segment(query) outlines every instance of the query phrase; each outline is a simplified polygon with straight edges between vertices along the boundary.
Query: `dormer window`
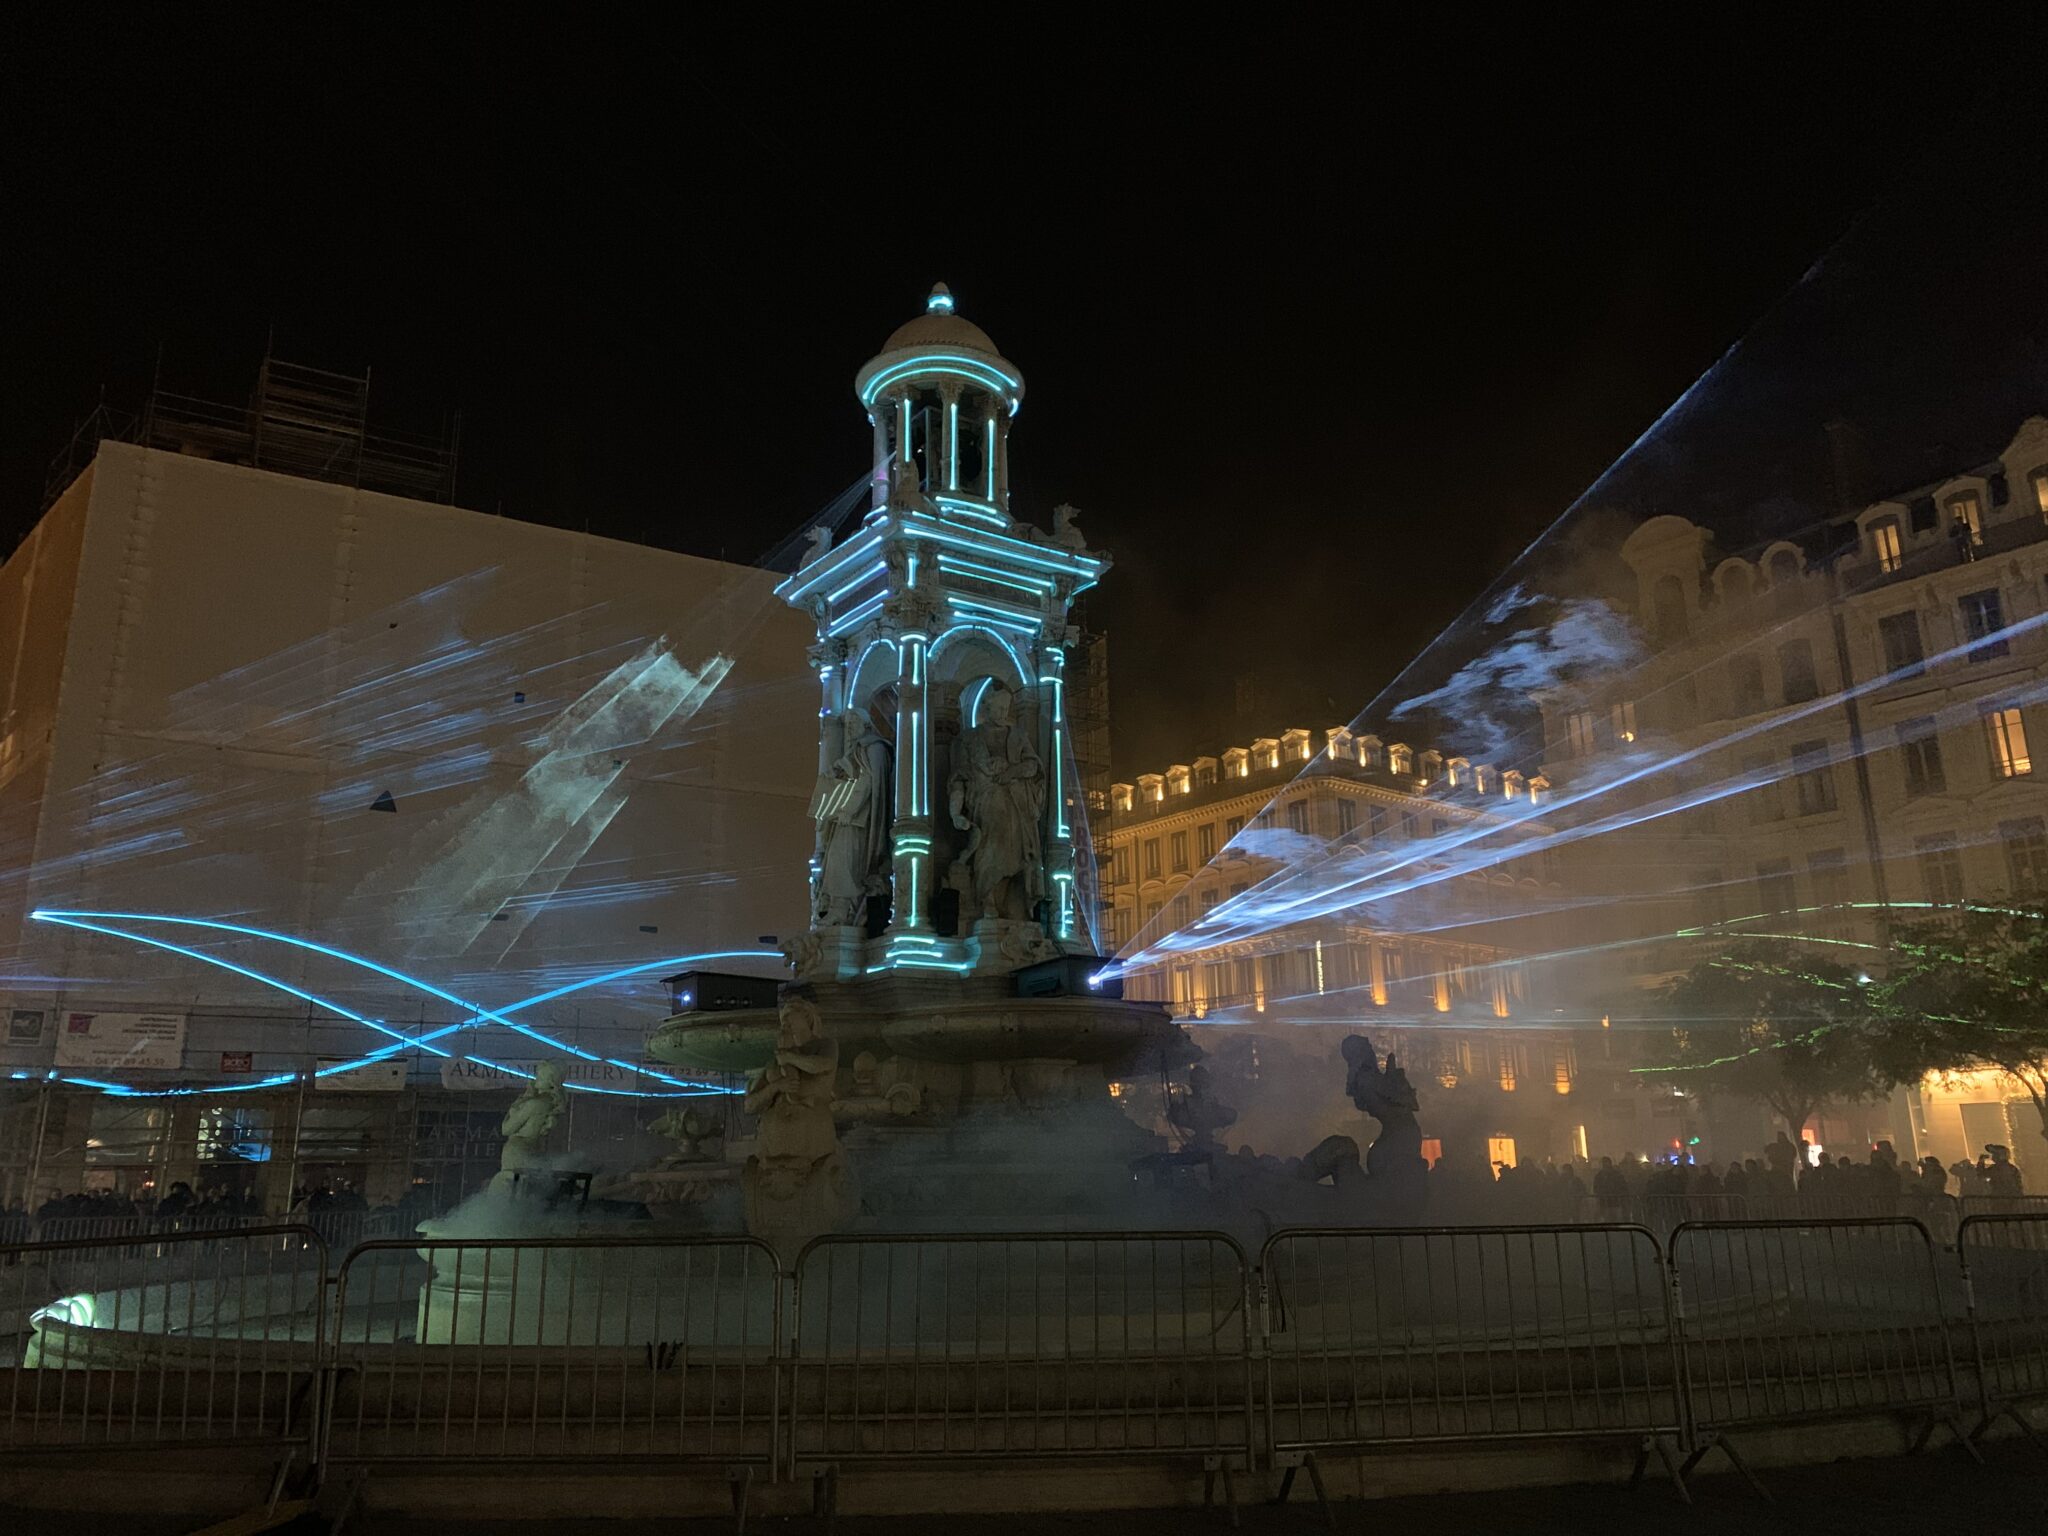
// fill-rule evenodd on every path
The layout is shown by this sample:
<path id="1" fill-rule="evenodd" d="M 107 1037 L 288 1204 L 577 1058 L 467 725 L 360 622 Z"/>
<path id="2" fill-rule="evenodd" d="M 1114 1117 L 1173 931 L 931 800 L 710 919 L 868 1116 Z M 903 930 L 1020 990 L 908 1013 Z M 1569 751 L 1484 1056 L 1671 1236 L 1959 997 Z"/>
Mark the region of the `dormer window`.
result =
<path id="1" fill-rule="evenodd" d="M 1387 748 L 1389 769 L 1394 774 L 1403 776 L 1413 774 L 1413 752 L 1407 745 L 1395 744 Z"/>
<path id="2" fill-rule="evenodd" d="M 1161 775 L 1154 774 L 1139 775 L 1138 783 L 1140 800 L 1148 805 L 1160 803 L 1163 799 L 1164 791 L 1164 781 Z"/>
<path id="3" fill-rule="evenodd" d="M 1358 762 L 1367 769 L 1378 770 L 1384 765 L 1385 751 L 1383 743 L 1375 736 L 1368 735 L 1356 739 Z"/>
<path id="4" fill-rule="evenodd" d="M 1222 759 L 1224 776 L 1228 778 L 1241 779 L 1249 776 L 1250 768 L 1250 755 L 1246 748 L 1234 747 L 1225 751 Z"/>
<path id="5" fill-rule="evenodd" d="M 1489 794 L 1494 791 L 1498 777 L 1494 769 L 1486 765 L 1480 765 L 1472 770 L 1474 786 L 1480 794 Z"/>
<path id="6" fill-rule="evenodd" d="M 1511 800 L 1520 799 L 1526 787 L 1525 777 L 1517 770 L 1510 770 L 1502 776 L 1502 791 L 1505 798 Z"/>
<path id="7" fill-rule="evenodd" d="M 2033 469 L 2029 477 L 2036 511 L 2048 521 L 2048 465 Z"/>
<path id="8" fill-rule="evenodd" d="M 1902 563 L 1902 542 L 1900 525 L 1897 517 L 1887 517 L 1872 523 L 1869 530 L 1872 550 L 1881 572 L 1889 574 L 1899 570 Z"/>
<path id="9" fill-rule="evenodd" d="M 1276 739 L 1262 738 L 1253 742 L 1251 747 L 1252 759 L 1258 769 L 1263 770 L 1278 768 L 1280 764 L 1280 744 Z"/>
<path id="10" fill-rule="evenodd" d="M 1166 788 L 1168 793 L 1175 795 L 1189 794 L 1191 787 L 1190 769 L 1184 765 L 1172 765 L 1166 776 Z"/>
<path id="11" fill-rule="evenodd" d="M 1418 776 L 1425 785 L 1433 783 L 1442 777 L 1444 759 L 1441 754 L 1432 749 L 1420 755 L 1416 772 Z"/>
<path id="12" fill-rule="evenodd" d="M 1126 783 L 1118 783 L 1111 786 L 1111 799 L 1113 810 L 1120 812 L 1130 812 L 1133 808 L 1133 798 L 1134 786 Z"/>
<path id="13" fill-rule="evenodd" d="M 1295 728 L 1283 733 L 1282 742 L 1285 755 L 1288 761 L 1306 762 L 1313 756 L 1310 735 L 1306 729 Z"/>
<path id="14" fill-rule="evenodd" d="M 1204 788 L 1213 787 L 1217 781 L 1217 761 L 1213 758 L 1203 757 L 1196 760 L 1193 769 L 1193 780 L 1195 788 Z"/>
<path id="15" fill-rule="evenodd" d="M 1950 498 L 1946 505 L 1952 536 L 1962 545 L 1974 547 L 1982 543 L 1981 508 L 1979 497 L 1972 492 L 1959 494 Z"/>
<path id="16" fill-rule="evenodd" d="M 1538 775 L 1526 781 L 1531 805 L 1543 804 L 1547 798 L 1551 787 L 1546 777 Z"/>

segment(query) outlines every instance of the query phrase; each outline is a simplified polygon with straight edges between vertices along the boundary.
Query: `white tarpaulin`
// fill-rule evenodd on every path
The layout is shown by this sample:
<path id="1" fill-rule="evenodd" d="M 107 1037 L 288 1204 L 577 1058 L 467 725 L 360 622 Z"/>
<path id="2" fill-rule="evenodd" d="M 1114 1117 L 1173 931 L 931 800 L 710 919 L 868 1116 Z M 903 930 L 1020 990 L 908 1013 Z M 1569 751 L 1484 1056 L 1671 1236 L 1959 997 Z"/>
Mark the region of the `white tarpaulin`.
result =
<path id="1" fill-rule="evenodd" d="M 402 1056 L 368 1062 L 341 1072 L 330 1072 L 324 1070 L 344 1064 L 340 1058 L 321 1058 L 317 1065 L 323 1071 L 313 1076 L 312 1085 L 318 1091 L 382 1092 L 401 1092 L 407 1085 L 410 1069 L 409 1064 Z"/>
<path id="2" fill-rule="evenodd" d="M 55 1064 L 61 1066 L 96 1068 L 134 1067 L 176 1069 L 181 1067 L 187 1017 L 176 1013 L 65 1012 L 55 1040 Z"/>

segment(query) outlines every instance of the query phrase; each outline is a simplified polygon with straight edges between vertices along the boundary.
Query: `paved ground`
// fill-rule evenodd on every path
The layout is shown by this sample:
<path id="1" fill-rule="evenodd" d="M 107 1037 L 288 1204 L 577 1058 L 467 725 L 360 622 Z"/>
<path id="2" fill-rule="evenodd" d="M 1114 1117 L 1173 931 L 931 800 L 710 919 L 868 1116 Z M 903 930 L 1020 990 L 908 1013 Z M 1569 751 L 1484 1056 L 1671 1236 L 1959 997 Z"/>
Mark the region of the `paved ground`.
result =
<path id="1" fill-rule="evenodd" d="M 1731 1477 L 1701 1477 L 1695 1484 L 1696 1504 L 1681 1507 L 1664 1486 L 1650 1485 L 1636 1492 L 1605 1486 L 1401 1498 L 1335 1506 L 1339 1531 L 1457 1536 L 1612 1536 L 1640 1530 L 1666 1536 L 1885 1536 L 1893 1532 L 1962 1536 L 2035 1536 L 2048 1530 L 2048 1459 L 2022 1445 L 1994 1446 L 1988 1468 L 1975 1468 L 1952 1453 L 1774 1471 L 1766 1478 L 1777 1502 L 1764 1505 Z M 843 1518 L 836 1529 L 844 1536 L 1191 1536 L 1228 1529 L 1220 1513 L 1173 1510 L 1063 1516 Z M 508 1522 L 418 1521 L 366 1516 L 349 1520 L 345 1536 L 472 1536 L 529 1530 L 549 1536 L 703 1536 L 730 1530 L 730 1521 L 561 1521 L 529 1526 Z M 1247 1536 L 1304 1536 L 1322 1529 L 1312 1506 L 1298 1501 L 1290 1508 L 1247 1507 L 1242 1527 Z M 79 1518 L 9 1512 L 0 1523 L 11 1536 L 83 1536 Z M 138 1517 L 117 1522 L 123 1536 L 182 1536 L 194 1523 Z M 748 1531 L 793 1536 L 823 1532 L 818 1520 L 755 1516 Z M 324 1528 L 302 1521 L 289 1529 L 296 1536 Z"/>

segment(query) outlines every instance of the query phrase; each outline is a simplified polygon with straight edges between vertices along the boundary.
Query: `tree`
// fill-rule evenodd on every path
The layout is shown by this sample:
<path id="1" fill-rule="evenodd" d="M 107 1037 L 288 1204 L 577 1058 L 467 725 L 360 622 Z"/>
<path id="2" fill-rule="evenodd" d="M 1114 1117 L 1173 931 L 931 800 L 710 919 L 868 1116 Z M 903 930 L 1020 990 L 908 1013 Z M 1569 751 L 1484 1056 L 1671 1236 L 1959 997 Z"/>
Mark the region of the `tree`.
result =
<path id="1" fill-rule="evenodd" d="M 1970 908 L 1945 921 L 1928 922 L 1896 931 L 1885 978 L 1867 990 L 1882 1027 L 1874 1033 L 1874 1053 L 1879 1070 L 1899 1081 L 1915 1080 L 1929 1072 L 1996 1071 L 2019 1082 L 2031 1098 L 2048 1137 L 2048 918 L 2037 910 Z"/>
<path id="2" fill-rule="evenodd" d="M 1752 941 L 1694 967 L 1665 987 L 1660 1004 L 1671 1026 L 1671 1049 L 1642 1070 L 1702 1091 L 1760 1100 L 1783 1120 L 1795 1141 L 1814 1112 L 1826 1101 L 1861 1101 L 1881 1095 L 1893 1082 L 1871 1049 L 1871 990 L 1856 971 L 1806 955 L 1797 945 Z"/>

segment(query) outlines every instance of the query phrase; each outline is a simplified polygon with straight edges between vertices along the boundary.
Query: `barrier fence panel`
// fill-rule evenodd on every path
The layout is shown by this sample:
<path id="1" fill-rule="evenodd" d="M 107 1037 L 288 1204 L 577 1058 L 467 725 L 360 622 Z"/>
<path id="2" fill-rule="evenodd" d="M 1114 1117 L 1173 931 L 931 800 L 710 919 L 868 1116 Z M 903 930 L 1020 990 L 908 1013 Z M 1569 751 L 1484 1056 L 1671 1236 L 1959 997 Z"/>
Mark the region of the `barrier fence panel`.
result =
<path id="1" fill-rule="evenodd" d="M 1641 1227 L 1576 1225 L 1471 1229 L 1295 1230 L 1274 1234 L 1261 1253 L 1269 1442 L 1275 1453 L 1476 1440 L 1614 1437 L 1654 1446 L 1668 1462 L 1683 1426 L 1678 1367 L 1659 1246 Z"/>
<path id="2" fill-rule="evenodd" d="M 1746 1426 L 1886 1412 L 1923 1419 L 1921 1443 L 1937 1422 L 1959 1428 L 1957 1378 L 1944 1317 L 1933 1239 L 1920 1221 L 1905 1216 L 1731 1223 L 1686 1223 L 1671 1238 L 1671 1260 L 1695 1449 L 1694 1462 L 1718 1444 L 1740 1463 L 1725 1436 Z"/>
<path id="3" fill-rule="evenodd" d="M 732 1467 L 773 1467 L 779 1426 L 780 1281 L 773 1251 L 751 1238 L 592 1238 L 374 1241 L 354 1249 L 340 1266 L 325 1452 L 337 1462 L 521 1459 L 713 1461 Z"/>
<path id="4" fill-rule="evenodd" d="M 1249 1464 L 1253 1417 L 1245 1255 L 1226 1234 L 1197 1232 L 1134 1234 L 976 1234 L 820 1238 L 798 1260 L 790 1424 L 793 1461 L 829 1462 L 886 1458 L 1202 1455 L 1213 1470 Z"/>
<path id="5" fill-rule="evenodd" d="M 2048 1214 L 1972 1213 L 1962 1221 L 1957 1244 L 1969 1314 L 1971 1360 L 1976 1378 L 1980 1436 L 1998 1417 L 2011 1417 L 2030 1438 L 2035 1433 L 2024 1409 L 2048 1398 Z"/>
<path id="6" fill-rule="evenodd" d="M 0 1447 L 15 1449 L 187 1443 L 313 1445 L 325 1338 L 324 1248 L 316 1232 L 292 1224 L 226 1232 L 83 1237 L 0 1248 L 0 1332 L 6 1347 L 0 1382 Z"/>

